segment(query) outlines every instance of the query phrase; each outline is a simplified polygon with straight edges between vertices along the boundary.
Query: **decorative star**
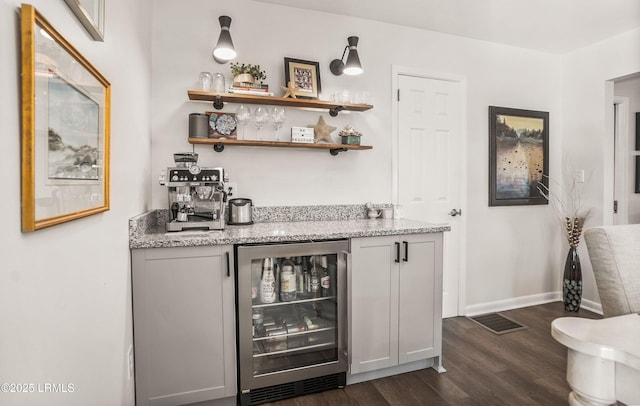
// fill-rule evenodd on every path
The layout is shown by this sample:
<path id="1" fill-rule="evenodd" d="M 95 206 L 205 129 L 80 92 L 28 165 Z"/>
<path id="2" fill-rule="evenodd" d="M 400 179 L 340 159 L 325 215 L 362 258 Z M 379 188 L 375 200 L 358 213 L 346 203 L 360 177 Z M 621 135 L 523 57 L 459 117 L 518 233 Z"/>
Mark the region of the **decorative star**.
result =
<path id="1" fill-rule="evenodd" d="M 291 97 L 296 100 L 296 94 L 300 91 L 300 87 L 295 86 L 295 82 L 289 81 L 286 87 L 281 86 L 281 89 L 285 91 L 285 93 L 282 97 L 284 98 Z"/>
<path id="2" fill-rule="evenodd" d="M 320 141 L 325 141 L 329 143 L 335 143 L 331 137 L 330 133 L 336 129 L 336 127 L 333 127 L 326 124 L 323 117 L 321 115 L 316 125 L 308 125 L 309 128 L 314 128 L 314 142 L 318 143 Z"/>

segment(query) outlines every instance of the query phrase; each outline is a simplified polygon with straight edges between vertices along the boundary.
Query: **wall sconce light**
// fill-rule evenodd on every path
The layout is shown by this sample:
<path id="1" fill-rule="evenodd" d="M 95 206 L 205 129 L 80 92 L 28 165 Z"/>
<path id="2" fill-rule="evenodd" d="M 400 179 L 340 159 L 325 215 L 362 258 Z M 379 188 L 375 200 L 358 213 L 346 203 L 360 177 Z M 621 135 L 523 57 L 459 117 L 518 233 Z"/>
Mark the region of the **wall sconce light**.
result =
<path id="1" fill-rule="evenodd" d="M 213 51 L 213 58 L 217 63 L 224 64 L 236 57 L 236 52 L 231 37 L 229 29 L 232 19 L 228 16 L 220 16 L 219 19 L 221 30 L 217 44 Z"/>
<path id="2" fill-rule="evenodd" d="M 348 39 L 348 45 L 346 46 L 340 59 L 334 59 L 330 64 L 330 69 L 333 74 L 337 76 L 342 74 L 351 75 L 360 75 L 363 71 L 357 51 L 357 46 L 359 38 L 355 36 L 350 36 Z M 345 64 L 342 60 L 347 52 L 347 49 L 349 52 Z"/>

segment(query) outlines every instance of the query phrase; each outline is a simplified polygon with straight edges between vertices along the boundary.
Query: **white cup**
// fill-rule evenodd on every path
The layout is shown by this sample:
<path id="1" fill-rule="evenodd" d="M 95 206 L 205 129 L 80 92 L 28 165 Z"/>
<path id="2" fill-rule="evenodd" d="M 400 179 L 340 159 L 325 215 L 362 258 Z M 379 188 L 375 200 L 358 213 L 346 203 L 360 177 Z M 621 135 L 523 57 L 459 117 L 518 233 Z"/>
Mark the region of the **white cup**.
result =
<path id="1" fill-rule="evenodd" d="M 374 219 L 380 217 L 381 213 L 381 210 L 373 208 L 369 208 L 367 214 L 367 215 L 369 219 Z"/>

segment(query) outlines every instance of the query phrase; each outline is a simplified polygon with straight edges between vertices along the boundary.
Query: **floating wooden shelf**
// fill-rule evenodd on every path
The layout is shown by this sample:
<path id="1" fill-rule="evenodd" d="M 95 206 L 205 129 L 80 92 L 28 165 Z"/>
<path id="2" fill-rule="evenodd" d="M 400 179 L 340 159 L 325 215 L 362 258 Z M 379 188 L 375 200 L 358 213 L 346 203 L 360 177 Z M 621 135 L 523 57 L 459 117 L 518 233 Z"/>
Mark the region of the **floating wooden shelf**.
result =
<path id="1" fill-rule="evenodd" d="M 208 101 L 213 103 L 214 108 L 218 109 L 222 109 L 225 102 L 234 103 L 259 104 L 266 105 L 274 105 L 303 108 L 312 108 L 327 109 L 332 117 L 338 116 L 339 111 L 345 110 L 362 112 L 374 107 L 369 104 L 342 103 L 310 99 L 298 99 L 268 96 L 259 96 L 238 94 L 226 93 L 220 93 L 192 90 L 188 90 L 188 98 L 193 101 Z"/>
<path id="2" fill-rule="evenodd" d="M 273 147 L 286 148 L 297 148 L 320 149 L 329 150 L 330 154 L 334 156 L 343 151 L 352 150 L 365 150 L 372 149 L 372 146 L 359 145 L 341 144 L 315 143 L 300 143 L 269 141 L 247 140 L 214 139 L 209 138 L 188 138 L 190 144 L 206 144 L 213 145 L 215 151 L 220 152 L 224 151 L 225 145 L 244 146 Z"/>

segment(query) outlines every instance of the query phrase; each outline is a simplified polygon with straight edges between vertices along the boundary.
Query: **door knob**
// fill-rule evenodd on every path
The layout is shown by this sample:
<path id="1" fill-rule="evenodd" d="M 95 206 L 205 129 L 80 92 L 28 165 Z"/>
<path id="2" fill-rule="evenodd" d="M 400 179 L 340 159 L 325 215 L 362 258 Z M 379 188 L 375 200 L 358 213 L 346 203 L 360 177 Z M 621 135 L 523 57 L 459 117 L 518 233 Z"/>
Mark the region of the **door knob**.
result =
<path id="1" fill-rule="evenodd" d="M 461 209 L 457 210 L 458 209 L 452 209 L 448 214 L 453 217 L 457 216 L 462 214 L 462 210 Z"/>

